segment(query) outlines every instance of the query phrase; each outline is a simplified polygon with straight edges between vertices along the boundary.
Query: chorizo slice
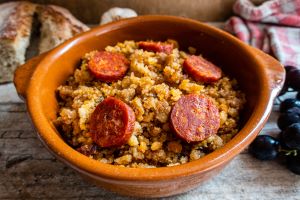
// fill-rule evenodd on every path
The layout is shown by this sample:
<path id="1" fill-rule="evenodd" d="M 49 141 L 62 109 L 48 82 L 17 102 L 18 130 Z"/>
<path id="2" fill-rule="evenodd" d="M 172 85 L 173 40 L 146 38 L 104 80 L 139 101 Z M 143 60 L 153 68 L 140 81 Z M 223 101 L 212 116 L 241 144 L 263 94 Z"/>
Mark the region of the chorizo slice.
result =
<path id="1" fill-rule="evenodd" d="M 122 101 L 114 97 L 108 97 L 98 104 L 91 116 L 90 123 L 90 130 L 92 138 L 95 143 L 101 147 L 117 147 L 127 143 L 127 142 L 131 136 L 134 129 L 135 117 L 134 110 L 133 112 L 132 108 Z"/>
<path id="2" fill-rule="evenodd" d="M 129 61 L 123 54 L 103 51 L 97 51 L 96 53 L 92 55 L 88 62 L 88 68 L 93 75 L 98 79 L 104 82 L 111 82 L 116 81 L 120 79 L 124 76 L 130 65 Z"/>
<path id="3" fill-rule="evenodd" d="M 173 47 L 174 49 L 174 44 L 172 43 L 161 42 L 147 41 L 140 41 L 142 42 L 138 42 L 138 47 L 144 50 L 149 51 L 158 52 L 162 52 L 168 54 L 172 53 Z"/>
<path id="4" fill-rule="evenodd" d="M 212 63 L 200 56 L 198 56 L 192 55 L 185 59 L 183 64 L 183 68 L 187 73 L 189 75 L 196 81 L 207 83 L 211 83 L 216 81 L 220 79 L 222 75 L 222 72 L 220 68 L 216 66 Z"/>
<path id="5" fill-rule="evenodd" d="M 188 142 L 197 142 L 202 141 L 212 135 L 216 134 L 220 126 L 220 118 L 218 108 L 210 98 L 204 95 L 191 94 L 183 96 L 177 101 L 172 109 L 170 119 L 171 117 L 171 126 L 174 131 L 179 137 Z"/>

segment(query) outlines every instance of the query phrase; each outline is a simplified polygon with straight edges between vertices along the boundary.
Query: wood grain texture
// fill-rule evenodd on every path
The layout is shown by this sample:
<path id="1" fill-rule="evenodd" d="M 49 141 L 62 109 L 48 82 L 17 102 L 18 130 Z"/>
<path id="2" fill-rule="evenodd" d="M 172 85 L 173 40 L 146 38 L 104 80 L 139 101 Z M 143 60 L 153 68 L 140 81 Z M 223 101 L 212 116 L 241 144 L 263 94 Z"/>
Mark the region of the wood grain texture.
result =
<path id="1" fill-rule="evenodd" d="M 8 94 L 13 97 L 10 104 L 8 99 L 0 96 L 0 199 L 109 199 L 131 199 L 133 198 L 124 197 L 94 186 L 82 180 L 80 176 L 74 171 L 57 160 L 46 150 L 36 136 L 27 116 L 25 105 L 19 102 L 14 102 L 16 94 L 14 90 L 10 90 L 11 85 L 6 85 Z M 195 189 L 187 193 L 180 195 L 163 199 L 191 200 L 198 199 L 206 200 L 215 199 L 247 199 L 251 200 L 258 199 L 262 200 L 266 199 L 299 199 L 300 193 L 300 176 L 295 175 L 287 170 L 282 162 L 276 161 L 262 162 L 251 157 L 246 150 L 238 156 L 217 176 Z M 276 126 L 276 122 L 278 114 L 278 106 L 274 106 L 274 110 L 267 124 L 261 134 L 270 134 L 275 136 L 280 132 Z"/>
<path id="2" fill-rule="evenodd" d="M 231 9 L 233 4 L 236 0 L 87 0 L 63 0 L 65 1 L 57 0 L 30 0 L 28 1 L 44 4 L 53 4 L 63 6 L 69 9 L 77 18 L 86 23 L 94 24 L 99 23 L 101 15 L 110 8 L 115 7 L 127 7 L 136 10 L 139 15 L 152 14 L 164 14 L 180 16 L 187 16 L 191 18 L 203 21 L 223 21 L 227 19 L 232 13 Z M 255 3 L 260 3 L 266 0 L 251 0 Z M 0 0 L 0 3 L 10 1 L 8 0 Z"/>

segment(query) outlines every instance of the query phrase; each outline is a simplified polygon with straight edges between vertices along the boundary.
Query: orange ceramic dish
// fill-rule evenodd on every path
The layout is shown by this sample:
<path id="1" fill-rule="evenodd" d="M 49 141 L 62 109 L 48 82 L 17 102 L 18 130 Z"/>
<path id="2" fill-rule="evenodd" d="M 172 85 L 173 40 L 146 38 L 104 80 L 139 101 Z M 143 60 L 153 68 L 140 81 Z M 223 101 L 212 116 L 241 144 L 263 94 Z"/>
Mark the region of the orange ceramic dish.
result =
<path id="1" fill-rule="evenodd" d="M 14 83 L 19 94 L 26 99 L 28 111 L 38 135 L 47 148 L 59 159 L 76 170 L 85 178 L 102 187 L 127 195 L 145 197 L 162 197 L 181 193 L 191 189 L 218 173 L 231 159 L 247 147 L 263 127 L 270 113 L 274 99 L 283 85 L 285 74 L 284 68 L 273 58 L 256 49 L 248 46 L 232 36 L 220 30 L 190 19 L 168 16 L 143 16 L 112 23 L 98 27 L 73 38 L 51 51 L 30 60 L 16 71 Z M 222 66 L 222 70 L 230 76 L 236 78 L 242 90 L 246 95 L 247 101 L 244 111 L 241 115 L 242 128 L 236 136 L 221 148 L 200 159 L 182 165 L 149 169 L 141 168 L 126 168 L 102 163 L 87 157 L 78 152 L 65 143 L 53 124 L 56 117 L 58 106 L 55 94 L 56 89 L 72 74 L 75 68 L 80 62 L 82 55 L 95 49 L 103 49 L 108 45 L 115 44 L 120 41 L 129 40 L 141 41 L 149 39 L 159 41 L 163 41 L 169 38 L 179 41 L 183 50 L 193 45 L 202 55 L 218 65 Z"/>

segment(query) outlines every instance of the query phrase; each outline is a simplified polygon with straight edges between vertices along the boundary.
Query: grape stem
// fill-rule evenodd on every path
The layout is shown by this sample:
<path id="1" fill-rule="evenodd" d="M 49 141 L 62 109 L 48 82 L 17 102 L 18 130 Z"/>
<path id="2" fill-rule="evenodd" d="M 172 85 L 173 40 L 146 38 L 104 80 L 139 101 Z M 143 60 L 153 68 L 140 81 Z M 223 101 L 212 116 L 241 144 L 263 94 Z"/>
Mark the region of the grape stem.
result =
<path id="1" fill-rule="evenodd" d="M 289 150 L 283 149 L 279 149 L 279 152 L 282 153 L 287 156 L 297 156 L 298 153 L 297 150 L 293 149 L 295 150 L 287 149 Z"/>

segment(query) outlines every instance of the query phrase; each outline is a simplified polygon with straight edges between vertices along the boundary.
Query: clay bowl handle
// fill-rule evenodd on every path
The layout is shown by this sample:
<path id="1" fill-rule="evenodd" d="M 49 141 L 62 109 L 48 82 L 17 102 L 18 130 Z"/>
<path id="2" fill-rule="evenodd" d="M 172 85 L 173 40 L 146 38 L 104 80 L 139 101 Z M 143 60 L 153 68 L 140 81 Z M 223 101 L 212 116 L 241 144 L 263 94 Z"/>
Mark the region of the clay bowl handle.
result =
<path id="1" fill-rule="evenodd" d="M 285 69 L 283 65 L 277 60 L 271 56 L 265 53 L 258 49 L 251 47 L 254 52 L 255 55 L 259 57 L 259 58 L 264 64 L 266 68 L 267 74 L 270 79 L 269 84 L 269 88 L 271 95 L 272 100 L 274 100 L 277 95 L 278 95 L 284 84 L 285 78 Z"/>
<path id="2" fill-rule="evenodd" d="M 28 85 L 30 81 L 32 75 L 37 66 L 40 62 L 47 54 L 49 52 L 46 52 L 30 59 L 24 64 L 18 67 L 14 73 L 14 81 L 13 81 L 18 94 L 22 99 L 26 99 L 26 93 Z"/>

